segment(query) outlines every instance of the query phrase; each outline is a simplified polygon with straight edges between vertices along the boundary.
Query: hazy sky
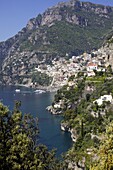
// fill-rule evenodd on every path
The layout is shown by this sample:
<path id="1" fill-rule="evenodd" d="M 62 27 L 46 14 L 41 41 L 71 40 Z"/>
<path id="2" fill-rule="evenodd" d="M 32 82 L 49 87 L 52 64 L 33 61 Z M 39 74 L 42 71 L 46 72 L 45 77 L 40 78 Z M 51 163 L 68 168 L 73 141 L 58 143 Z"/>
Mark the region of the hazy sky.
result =
<path id="1" fill-rule="evenodd" d="M 43 13 L 47 8 L 57 4 L 57 3 L 62 1 L 64 2 L 69 0 L 0 0 L 0 41 L 3 41 L 13 36 L 14 35 L 24 27 L 25 27 L 29 19 L 30 19 L 37 16 L 39 13 Z M 113 0 L 81 0 L 84 1 L 89 1 L 95 3 L 107 5 L 113 6 Z"/>

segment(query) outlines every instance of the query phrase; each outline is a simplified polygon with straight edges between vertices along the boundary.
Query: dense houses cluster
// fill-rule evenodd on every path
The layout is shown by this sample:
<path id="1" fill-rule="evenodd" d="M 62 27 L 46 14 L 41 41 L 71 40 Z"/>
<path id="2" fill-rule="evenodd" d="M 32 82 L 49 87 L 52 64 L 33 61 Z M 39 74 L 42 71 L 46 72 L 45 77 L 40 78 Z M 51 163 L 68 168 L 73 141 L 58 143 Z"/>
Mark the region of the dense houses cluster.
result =
<path id="1" fill-rule="evenodd" d="M 39 61 L 37 57 L 34 55 L 30 60 L 29 62 L 30 55 L 29 57 L 27 53 L 23 53 L 21 57 L 18 61 L 16 55 L 11 68 L 9 65 L 6 67 L 5 67 L 8 73 L 15 75 L 19 74 L 20 76 L 31 75 L 34 71 L 37 72 L 37 71 L 43 73 L 47 74 L 48 76 L 52 77 L 52 81 L 50 87 L 55 88 L 59 88 L 68 83 L 70 84 L 68 85 L 71 86 L 72 86 L 72 82 L 68 82 L 69 77 L 73 75 L 75 75 L 75 78 L 78 74 L 79 73 L 83 73 L 80 75 L 95 76 L 96 71 L 97 72 L 105 72 L 107 67 L 108 67 L 110 58 L 110 54 L 102 49 L 97 50 L 99 51 L 93 51 L 91 54 L 85 53 L 79 56 L 73 56 L 69 59 L 67 59 L 59 57 L 59 59 L 55 57 L 51 64 L 45 64 L 47 63 L 43 60 Z M 31 79 L 27 77 L 27 78 L 22 82 L 23 84 L 25 80 L 28 84 L 28 86 L 33 86 L 33 84 Z M 26 59 L 27 56 L 27 61 Z"/>
<path id="2" fill-rule="evenodd" d="M 91 54 L 85 53 L 83 55 L 79 56 L 72 56 L 69 60 L 63 59 L 65 58 L 61 58 L 58 60 L 54 59 L 52 62 L 52 65 L 46 65 L 40 64 L 36 69 L 35 67 L 35 71 L 38 71 L 42 73 L 45 73 L 50 76 L 53 77 L 53 82 L 52 80 L 51 86 L 54 87 L 62 86 L 66 84 L 67 84 L 68 80 L 69 77 L 73 75 L 77 76 L 78 72 L 82 72 L 84 76 L 85 75 L 90 76 L 95 76 L 95 71 L 100 71 L 105 72 L 106 68 L 106 63 L 102 56 L 100 58 L 100 53 L 97 51 Z"/>

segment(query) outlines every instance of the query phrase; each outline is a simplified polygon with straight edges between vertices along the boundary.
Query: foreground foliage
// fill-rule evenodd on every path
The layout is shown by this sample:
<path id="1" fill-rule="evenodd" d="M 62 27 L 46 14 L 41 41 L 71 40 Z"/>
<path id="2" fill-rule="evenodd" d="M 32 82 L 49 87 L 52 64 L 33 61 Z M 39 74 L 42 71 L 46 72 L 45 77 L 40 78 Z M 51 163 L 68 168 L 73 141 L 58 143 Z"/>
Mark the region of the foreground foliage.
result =
<path id="1" fill-rule="evenodd" d="M 98 159 L 94 165 L 92 166 L 91 170 L 112 170 L 113 168 L 113 121 L 107 126 L 105 135 L 101 143 L 98 151 L 97 152 Z"/>
<path id="2" fill-rule="evenodd" d="M 24 115 L 19 111 L 20 103 L 16 102 L 14 110 L 11 113 L 8 108 L 1 103 L 0 104 L 0 141 L 1 139 L 0 146 L 0 169 L 3 170 L 57 170 L 64 169 L 64 167 L 55 157 L 55 152 L 53 151 L 48 151 L 47 147 L 43 145 L 39 145 L 37 140 L 39 131 L 38 128 L 38 120 L 33 118 L 31 115 L 26 114 Z"/>

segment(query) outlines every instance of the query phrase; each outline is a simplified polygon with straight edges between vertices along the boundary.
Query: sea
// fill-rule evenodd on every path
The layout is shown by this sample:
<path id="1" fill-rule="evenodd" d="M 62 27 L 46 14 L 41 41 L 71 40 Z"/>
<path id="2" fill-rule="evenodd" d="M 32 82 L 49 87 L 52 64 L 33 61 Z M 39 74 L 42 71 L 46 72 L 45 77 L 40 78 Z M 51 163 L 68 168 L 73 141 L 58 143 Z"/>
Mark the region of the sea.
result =
<path id="1" fill-rule="evenodd" d="M 24 115 L 24 113 L 29 113 L 34 117 L 38 117 L 39 131 L 39 143 L 43 144 L 47 146 L 49 150 L 54 149 L 56 149 L 56 156 L 59 157 L 71 148 L 72 144 L 70 133 L 61 131 L 60 124 L 60 123 L 62 120 L 63 119 L 61 115 L 52 115 L 51 113 L 46 110 L 47 106 L 51 105 L 54 98 L 55 92 L 35 93 L 34 90 L 26 87 L 8 86 L 0 86 L 0 101 L 5 105 L 7 105 L 10 110 L 13 110 L 15 101 L 21 101 L 21 105 L 20 109 Z M 16 91 L 15 92 L 16 89 L 20 89 Z"/>

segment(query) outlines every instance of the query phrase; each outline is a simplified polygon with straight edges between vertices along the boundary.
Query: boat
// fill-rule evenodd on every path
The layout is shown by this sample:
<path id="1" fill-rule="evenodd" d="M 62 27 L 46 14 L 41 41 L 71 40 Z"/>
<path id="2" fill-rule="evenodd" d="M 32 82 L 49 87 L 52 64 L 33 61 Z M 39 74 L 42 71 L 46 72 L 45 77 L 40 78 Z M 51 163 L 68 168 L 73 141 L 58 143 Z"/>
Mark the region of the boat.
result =
<path id="1" fill-rule="evenodd" d="M 43 90 L 35 90 L 34 92 L 39 94 L 44 93 L 46 92 Z"/>
<path id="2" fill-rule="evenodd" d="M 20 92 L 20 89 L 16 89 L 15 92 Z"/>

